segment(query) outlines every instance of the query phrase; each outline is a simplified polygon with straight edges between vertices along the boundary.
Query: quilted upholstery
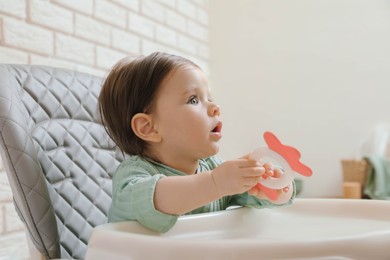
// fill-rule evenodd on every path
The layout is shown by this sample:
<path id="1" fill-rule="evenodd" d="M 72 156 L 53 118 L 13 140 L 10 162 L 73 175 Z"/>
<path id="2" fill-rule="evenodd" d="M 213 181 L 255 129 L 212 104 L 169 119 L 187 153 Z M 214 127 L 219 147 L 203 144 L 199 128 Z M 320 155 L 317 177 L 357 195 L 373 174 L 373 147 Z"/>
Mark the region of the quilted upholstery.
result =
<path id="1" fill-rule="evenodd" d="M 15 206 L 20 217 L 25 224 L 36 248 L 47 258 L 69 258 L 82 259 L 86 252 L 87 244 L 93 228 L 106 222 L 108 210 L 111 200 L 111 178 L 118 165 L 123 159 L 122 154 L 116 151 L 114 145 L 99 122 L 97 111 L 97 99 L 103 79 L 94 76 L 62 69 L 42 66 L 22 65 L 2 65 L 0 67 L 0 147 L 1 154 L 13 193 Z"/>

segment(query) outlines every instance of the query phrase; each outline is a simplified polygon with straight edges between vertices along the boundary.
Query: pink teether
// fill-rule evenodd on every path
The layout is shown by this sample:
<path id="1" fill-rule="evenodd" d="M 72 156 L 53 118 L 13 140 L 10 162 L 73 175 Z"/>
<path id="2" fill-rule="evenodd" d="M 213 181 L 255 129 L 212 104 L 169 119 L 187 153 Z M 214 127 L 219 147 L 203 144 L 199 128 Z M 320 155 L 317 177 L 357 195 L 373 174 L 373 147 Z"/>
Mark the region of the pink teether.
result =
<path id="1" fill-rule="evenodd" d="M 276 160 L 282 166 L 283 170 L 283 175 L 277 178 L 269 177 L 264 179 L 259 182 L 256 186 L 258 189 L 263 191 L 266 196 L 272 200 L 276 200 L 279 195 L 278 189 L 282 189 L 290 185 L 293 180 L 295 172 L 300 174 L 304 176 L 312 176 L 312 170 L 307 166 L 301 162 L 299 160 L 301 156 L 300 152 L 296 148 L 289 146 L 283 145 L 273 133 L 267 131 L 263 135 L 268 147 L 261 147 L 254 151 L 250 156 L 250 158 L 260 161 L 265 157 L 270 157 Z"/>
<path id="2" fill-rule="evenodd" d="M 265 132 L 263 136 L 269 148 L 274 151 L 281 155 L 288 163 L 294 171 L 304 176 L 311 176 L 312 174 L 312 170 L 307 166 L 300 162 L 299 160 L 301 156 L 300 152 L 295 148 L 290 146 L 283 145 L 272 132 Z"/>

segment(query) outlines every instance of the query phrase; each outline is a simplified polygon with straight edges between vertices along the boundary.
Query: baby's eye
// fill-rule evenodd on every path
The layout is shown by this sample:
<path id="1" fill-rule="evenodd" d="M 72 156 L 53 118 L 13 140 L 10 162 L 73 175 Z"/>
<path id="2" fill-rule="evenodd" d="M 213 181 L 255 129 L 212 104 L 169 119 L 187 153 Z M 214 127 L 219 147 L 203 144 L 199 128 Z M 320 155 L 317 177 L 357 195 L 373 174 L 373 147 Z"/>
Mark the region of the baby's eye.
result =
<path id="1" fill-rule="evenodd" d="M 195 96 L 191 96 L 193 97 L 190 97 L 189 101 L 186 103 L 190 104 L 195 105 L 199 103 L 198 98 Z"/>

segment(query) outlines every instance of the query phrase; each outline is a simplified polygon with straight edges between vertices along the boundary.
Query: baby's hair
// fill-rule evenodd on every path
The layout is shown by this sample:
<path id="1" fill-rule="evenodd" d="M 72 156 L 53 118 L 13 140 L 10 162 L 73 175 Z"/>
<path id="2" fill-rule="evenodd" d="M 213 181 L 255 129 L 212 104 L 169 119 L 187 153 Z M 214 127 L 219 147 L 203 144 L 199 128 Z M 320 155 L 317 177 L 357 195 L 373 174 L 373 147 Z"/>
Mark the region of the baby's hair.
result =
<path id="1" fill-rule="evenodd" d="M 156 52 L 146 56 L 142 56 L 132 60 L 129 58 L 122 59 L 112 68 L 104 82 L 98 99 L 100 116 L 104 127 L 109 135 L 121 151 L 131 155 L 144 155 L 146 144 L 143 140 L 136 136 L 131 127 L 131 121 L 134 115 L 138 113 L 148 113 L 153 104 L 155 95 L 164 78 L 172 71 L 182 66 L 191 66 L 199 68 L 195 63 L 185 58 L 178 56 L 160 52 Z"/>

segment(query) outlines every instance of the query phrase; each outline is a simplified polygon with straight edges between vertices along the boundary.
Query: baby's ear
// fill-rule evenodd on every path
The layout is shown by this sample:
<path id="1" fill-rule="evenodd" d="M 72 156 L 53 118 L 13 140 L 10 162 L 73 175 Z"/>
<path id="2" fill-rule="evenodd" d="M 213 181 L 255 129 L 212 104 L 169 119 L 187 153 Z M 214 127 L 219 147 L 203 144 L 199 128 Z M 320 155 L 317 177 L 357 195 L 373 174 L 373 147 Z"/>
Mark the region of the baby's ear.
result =
<path id="1" fill-rule="evenodd" d="M 144 113 L 139 113 L 135 115 L 134 115 L 131 121 L 131 125 L 132 129 L 137 136 L 141 139 L 145 141 L 158 143 L 161 142 L 161 137 L 159 133 L 154 129 L 152 117 L 151 116 Z"/>

